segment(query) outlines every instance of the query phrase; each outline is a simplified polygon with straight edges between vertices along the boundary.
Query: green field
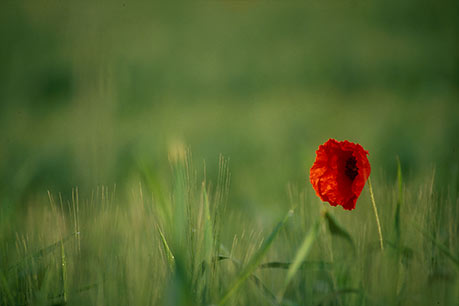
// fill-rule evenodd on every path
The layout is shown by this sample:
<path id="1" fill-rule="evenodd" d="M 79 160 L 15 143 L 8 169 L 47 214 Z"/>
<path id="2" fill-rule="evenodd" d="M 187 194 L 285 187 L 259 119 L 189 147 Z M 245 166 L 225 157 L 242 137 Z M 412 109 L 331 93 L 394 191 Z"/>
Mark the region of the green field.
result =
<path id="1" fill-rule="evenodd" d="M 459 85 L 458 6 L 455 1 L 348 1 L 180 1 L 169 3 L 146 1 L 6 1 L 0 10 L 0 305 L 459 305 L 459 196 Z M 380 248 L 378 233 L 367 184 L 352 212 L 320 202 L 308 180 L 317 147 L 330 138 L 360 143 L 369 153 L 372 186 L 381 221 L 384 249 Z"/>

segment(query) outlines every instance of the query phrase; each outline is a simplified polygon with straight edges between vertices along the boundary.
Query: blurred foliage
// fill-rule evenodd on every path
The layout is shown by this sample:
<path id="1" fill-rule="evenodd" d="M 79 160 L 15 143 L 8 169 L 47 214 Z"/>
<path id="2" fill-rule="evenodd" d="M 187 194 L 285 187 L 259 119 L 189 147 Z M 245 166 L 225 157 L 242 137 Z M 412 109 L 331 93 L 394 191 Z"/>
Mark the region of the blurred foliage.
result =
<path id="1" fill-rule="evenodd" d="M 229 157 L 233 176 L 232 205 L 256 206 L 260 205 L 275 206 L 285 201 L 285 186 L 289 181 L 299 184 L 308 183 L 308 172 L 317 146 L 329 138 L 359 142 L 369 151 L 374 175 L 393 180 L 396 176 L 395 158 L 398 154 L 407 180 L 436 166 L 436 183 L 450 182 L 457 186 L 459 114 L 458 91 L 459 78 L 457 1 L 288 1 L 174 1 L 170 3 L 150 1 L 14 1 L 6 0 L 0 13 L 0 201 L 20 203 L 37 193 L 45 194 L 46 190 L 70 192 L 72 185 L 84 191 L 99 185 L 121 185 L 138 172 L 139 161 L 148 163 L 160 174 L 168 173 L 167 153 L 170 148 L 183 143 L 190 146 L 196 160 L 207 160 L 209 175 L 216 175 L 215 162 L 219 153 Z"/>

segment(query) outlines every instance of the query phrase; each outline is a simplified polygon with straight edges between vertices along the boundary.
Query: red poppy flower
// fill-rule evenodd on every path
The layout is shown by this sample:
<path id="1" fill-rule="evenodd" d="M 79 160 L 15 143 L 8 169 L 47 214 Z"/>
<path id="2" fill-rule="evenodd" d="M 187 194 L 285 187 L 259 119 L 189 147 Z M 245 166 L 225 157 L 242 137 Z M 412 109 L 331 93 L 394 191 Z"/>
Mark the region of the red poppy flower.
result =
<path id="1" fill-rule="evenodd" d="M 317 194 L 323 202 L 328 202 L 333 206 L 341 205 L 345 210 L 351 210 L 355 208 L 356 202 L 371 172 L 370 164 L 367 157 L 368 151 L 364 150 L 361 145 L 346 141 L 339 142 L 334 139 L 330 139 L 324 144 L 319 146 L 319 148 L 316 152 L 316 159 L 310 170 L 310 181 Z"/>

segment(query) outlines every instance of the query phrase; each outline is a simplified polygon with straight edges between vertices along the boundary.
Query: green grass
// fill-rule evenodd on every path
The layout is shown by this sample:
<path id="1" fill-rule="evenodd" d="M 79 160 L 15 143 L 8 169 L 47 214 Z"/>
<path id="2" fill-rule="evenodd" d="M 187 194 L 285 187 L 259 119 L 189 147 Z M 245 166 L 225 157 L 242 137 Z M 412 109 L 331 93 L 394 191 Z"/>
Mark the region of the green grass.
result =
<path id="1" fill-rule="evenodd" d="M 121 200 L 112 188 L 100 187 L 89 197 L 83 198 L 76 189 L 68 200 L 54 194 L 36 199 L 37 203 L 13 219 L 2 219 L 0 250 L 1 262 L 0 300 L 2 305 L 204 305 L 217 304 L 244 305 L 453 305 L 458 301 L 458 270 L 457 199 L 432 187 L 431 177 L 408 184 L 401 182 L 401 176 L 391 184 L 374 183 L 374 190 L 379 209 L 386 248 L 381 251 L 368 190 L 364 190 L 354 211 L 349 212 L 320 203 L 308 185 L 289 189 L 290 204 L 284 206 L 294 208 L 276 227 L 260 223 L 264 218 L 252 218 L 233 208 L 227 198 L 230 178 L 227 159 L 220 158 L 220 171 L 215 184 L 193 165 L 189 151 L 171 154 L 171 185 L 154 186 L 154 180 L 141 179 L 134 181 L 128 197 Z M 402 191 L 403 205 L 399 204 Z"/>

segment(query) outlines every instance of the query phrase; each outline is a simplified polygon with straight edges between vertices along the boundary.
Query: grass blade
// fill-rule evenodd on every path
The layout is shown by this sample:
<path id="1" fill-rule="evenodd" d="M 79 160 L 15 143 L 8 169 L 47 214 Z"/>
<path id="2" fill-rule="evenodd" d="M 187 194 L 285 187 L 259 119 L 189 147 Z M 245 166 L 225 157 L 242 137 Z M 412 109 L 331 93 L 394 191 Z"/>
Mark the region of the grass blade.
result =
<path id="1" fill-rule="evenodd" d="M 204 260 L 210 265 L 213 253 L 212 248 L 213 250 L 214 241 L 212 223 L 211 217 L 208 197 L 205 185 L 205 183 L 203 183 L 203 187 L 202 191 L 203 193 L 204 215 Z"/>
<path id="2" fill-rule="evenodd" d="M 250 274 L 250 280 L 255 283 L 256 286 L 261 290 L 265 297 L 267 297 L 271 304 L 276 305 L 280 305 L 277 301 L 276 297 L 262 282 L 256 275 L 252 274 L 251 276 Z"/>
<path id="3" fill-rule="evenodd" d="M 76 237 L 80 234 L 79 232 L 75 232 L 60 240 L 35 252 L 34 253 L 27 256 L 18 262 L 9 267 L 8 268 L 8 272 L 9 272 L 29 261 L 33 259 L 38 259 L 47 255 L 51 253 L 58 248 L 60 248 L 62 244 L 68 242 L 71 238 Z"/>
<path id="4" fill-rule="evenodd" d="M 290 266 L 288 270 L 287 275 L 283 287 L 280 292 L 278 300 L 281 302 L 283 298 L 284 293 L 293 277 L 299 269 L 309 253 L 314 242 L 317 237 L 319 232 L 320 220 L 314 224 L 305 237 L 301 245 L 296 254 L 293 262 Z"/>
<path id="5" fill-rule="evenodd" d="M 401 206 L 403 202 L 403 182 L 401 164 L 398 155 L 396 159 L 397 163 L 397 171 L 398 193 L 398 197 L 394 219 L 394 225 L 396 236 L 396 243 L 398 244 L 401 238 L 400 217 L 400 212 Z"/>
<path id="6" fill-rule="evenodd" d="M 360 294 L 362 293 L 361 290 L 357 289 L 350 288 L 346 288 L 344 289 L 340 289 L 332 292 L 323 297 L 317 305 L 326 305 L 330 304 L 333 300 L 335 300 L 340 296 L 346 294 L 354 293 L 355 294 Z"/>
<path id="7" fill-rule="evenodd" d="M 275 296 L 263 283 L 256 275 L 252 274 L 251 274 L 249 278 L 261 291 L 271 304 L 275 305 L 279 305 Z M 220 261 L 226 260 L 230 260 L 235 266 L 239 268 L 241 265 L 240 261 L 233 257 L 226 256 L 220 255 L 217 260 Z"/>
<path id="8" fill-rule="evenodd" d="M 264 263 L 259 266 L 259 269 L 282 269 L 289 270 L 292 265 L 292 263 L 288 262 L 266 262 L 268 263 Z M 305 261 L 300 265 L 299 269 L 305 269 L 311 267 L 316 267 L 320 269 L 329 268 L 333 265 L 332 264 L 327 262 L 320 262 L 322 261 L 312 262 Z"/>
<path id="9" fill-rule="evenodd" d="M 157 229 L 159 233 L 163 247 L 165 253 L 169 264 L 169 268 L 170 268 L 172 272 L 174 270 L 175 262 L 175 258 L 171 250 L 163 233 L 159 227 L 158 225 L 157 228 Z"/>
<path id="10" fill-rule="evenodd" d="M 431 235 L 426 232 L 422 231 L 421 231 L 424 236 L 430 240 L 431 240 L 434 245 L 446 256 L 459 268 L 459 258 L 452 254 L 448 248 L 439 242 Z"/>
<path id="11" fill-rule="evenodd" d="M 355 246 L 353 240 L 351 236 L 343 227 L 339 225 L 335 218 L 327 211 L 324 214 L 325 219 L 327 220 L 328 226 L 329 229 L 332 235 L 335 235 L 344 239 L 349 242 L 354 250 L 355 250 Z"/>
<path id="12" fill-rule="evenodd" d="M 67 277 L 67 265 L 65 251 L 64 247 L 64 243 L 62 240 L 60 244 L 61 256 L 61 263 L 62 267 L 61 272 L 62 285 L 63 293 L 63 299 L 64 305 L 67 301 L 68 286 Z"/>
<path id="13" fill-rule="evenodd" d="M 2 297 L 2 302 L 8 305 L 14 305 L 14 301 L 13 296 L 11 293 L 10 287 L 2 271 L 0 271 L 0 297 Z"/>
<path id="14" fill-rule="evenodd" d="M 183 261 L 179 257 L 176 261 L 174 273 L 172 278 L 166 290 L 166 297 L 165 305 L 184 306 L 190 306 L 196 304 L 191 287 L 190 281 L 184 266 Z"/>
<path id="15" fill-rule="evenodd" d="M 274 229 L 269 236 L 263 243 L 259 250 L 253 255 L 251 259 L 247 265 L 242 271 L 240 275 L 227 292 L 221 299 L 217 304 L 222 305 L 228 301 L 228 300 L 257 268 L 276 237 L 287 221 L 292 215 L 293 211 L 290 210 L 287 214 L 282 221 L 280 221 Z"/>

